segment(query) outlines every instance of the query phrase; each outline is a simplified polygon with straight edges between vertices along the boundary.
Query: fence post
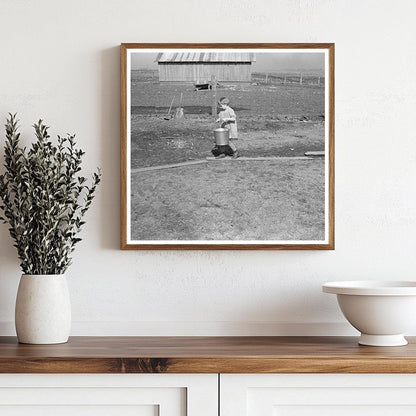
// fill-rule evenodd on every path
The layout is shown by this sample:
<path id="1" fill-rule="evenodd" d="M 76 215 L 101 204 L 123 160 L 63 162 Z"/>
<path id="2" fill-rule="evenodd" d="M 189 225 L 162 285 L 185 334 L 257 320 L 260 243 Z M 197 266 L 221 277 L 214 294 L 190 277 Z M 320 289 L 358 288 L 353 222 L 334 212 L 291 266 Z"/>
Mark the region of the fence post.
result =
<path id="1" fill-rule="evenodd" d="M 302 75 L 302 71 L 300 74 L 300 79 L 299 83 L 301 86 L 303 82 Z"/>
<path id="2" fill-rule="evenodd" d="M 215 118 L 217 115 L 217 82 L 216 77 L 217 76 L 213 75 L 211 77 L 211 85 L 213 94 L 212 99 L 212 114 Z"/>
<path id="3" fill-rule="evenodd" d="M 268 75 L 270 74 L 266 73 L 265 83 L 268 84 Z"/>

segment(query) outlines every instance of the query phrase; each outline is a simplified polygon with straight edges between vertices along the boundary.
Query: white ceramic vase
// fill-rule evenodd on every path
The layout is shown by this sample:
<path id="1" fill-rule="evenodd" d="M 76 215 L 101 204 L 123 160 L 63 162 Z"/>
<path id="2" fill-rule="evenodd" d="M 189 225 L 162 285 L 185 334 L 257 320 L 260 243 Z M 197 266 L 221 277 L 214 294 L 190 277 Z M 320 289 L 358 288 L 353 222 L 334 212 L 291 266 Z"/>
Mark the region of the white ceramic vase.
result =
<path id="1" fill-rule="evenodd" d="M 65 275 L 22 275 L 19 285 L 17 294 L 15 312 L 15 324 L 18 339 L 20 343 L 35 344 L 55 344 L 67 342 L 69 335 L 71 323 L 71 310 L 69 294 L 67 283 Z"/>

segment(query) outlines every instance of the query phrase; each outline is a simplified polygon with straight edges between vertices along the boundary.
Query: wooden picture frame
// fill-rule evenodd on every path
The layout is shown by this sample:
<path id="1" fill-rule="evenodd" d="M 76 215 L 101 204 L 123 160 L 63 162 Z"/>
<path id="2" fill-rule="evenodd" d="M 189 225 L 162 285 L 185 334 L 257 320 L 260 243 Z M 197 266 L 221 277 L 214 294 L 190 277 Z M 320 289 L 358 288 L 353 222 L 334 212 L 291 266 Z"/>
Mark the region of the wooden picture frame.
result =
<path id="1" fill-rule="evenodd" d="M 121 48 L 121 249 L 128 250 L 334 250 L 334 43 L 122 43 Z M 233 156 L 212 156 L 208 145 L 221 150 L 226 148 L 214 143 L 214 128 L 217 100 L 227 98 L 220 103 L 219 124 L 226 129 Z M 231 123 L 239 124 L 239 140 L 236 151 L 230 128 Z M 236 116 L 225 117 L 234 105 Z M 199 92 L 199 85 L 208 90 Z"/>

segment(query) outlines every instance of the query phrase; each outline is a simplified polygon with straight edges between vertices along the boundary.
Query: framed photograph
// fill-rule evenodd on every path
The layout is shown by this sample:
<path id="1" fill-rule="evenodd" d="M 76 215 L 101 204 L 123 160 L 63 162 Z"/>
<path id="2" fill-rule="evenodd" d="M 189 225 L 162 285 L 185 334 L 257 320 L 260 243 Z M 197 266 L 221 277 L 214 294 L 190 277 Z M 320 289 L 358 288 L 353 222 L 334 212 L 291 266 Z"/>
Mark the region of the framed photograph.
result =
<path id="1" fill-rule="evenodd" d="M 121 44 L 121 249 L 139 249 L 262 250 L 267 249 L 334 250 L 334 43 L 282 44 Z"/>

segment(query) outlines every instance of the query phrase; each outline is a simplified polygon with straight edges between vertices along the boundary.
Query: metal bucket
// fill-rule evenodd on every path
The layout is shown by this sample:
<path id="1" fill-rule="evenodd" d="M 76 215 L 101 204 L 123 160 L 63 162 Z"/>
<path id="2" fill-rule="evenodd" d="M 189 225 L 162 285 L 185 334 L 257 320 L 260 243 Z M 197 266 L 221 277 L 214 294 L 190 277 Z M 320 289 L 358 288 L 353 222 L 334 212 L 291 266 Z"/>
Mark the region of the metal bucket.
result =
<path id="1" fill-rule="evenodd" d="M 214 130 L 214 134 L 215 140 L 216 145 L 229 145 L 229 130 L 224 128 L 218 128 Z"/>

